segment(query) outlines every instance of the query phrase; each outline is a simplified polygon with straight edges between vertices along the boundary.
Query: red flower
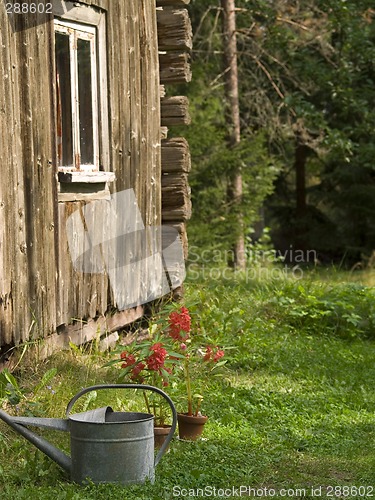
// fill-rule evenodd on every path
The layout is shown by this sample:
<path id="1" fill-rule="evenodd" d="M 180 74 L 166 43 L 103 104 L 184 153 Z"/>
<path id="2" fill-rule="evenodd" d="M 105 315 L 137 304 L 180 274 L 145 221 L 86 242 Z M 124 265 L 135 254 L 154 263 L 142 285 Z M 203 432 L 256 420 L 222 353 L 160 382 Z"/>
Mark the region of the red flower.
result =
<path id="1" fill-rule="evenodd" d="M 135 364 L 136 362 L 135 356 L 133 354 L 129 354 L 125 351 L 123 352 L 122 352 L 120 356 L 124 361 L 124 362 L 121 366 L 122 368 L 126 368 Z"/>
<path id="2" fill-rule="evenodd" d="M 191 318 L 188 310 L 186 307 L 182 307 L 180 311 L 175 311 L 170 314 L 169 319 L 169 335 L 174 339 L 180 341 L 184 341 L 188 339 L 191 328 Z"/>
<path id="3" fill-rule="evenodd" d="M 209 361 L 211 358 L 212 352 L 212 348 L 209 346 L 206 347 L 206 352 L 203 358 L 203 361 Z"/>
<path id="4" fill-rule="evenodd" d="M 219 359 L 221 359 L 224 355 L 225 354 L 223 350 L 219 349 L 218 349 L 214 355 L 213 360 L 215 362 L 219 361 Z"/>
<path id="5" fill-rule="evenodd" d="M 131 377 L 133 380 L 137 378 L 141 372 L 145 367 L 146 366 L 143 362 L 139 362 L 132 368 L 131 373 L 132 373 Z"/>
<path id="6" fill-rule="evenodd" d="M 146 358 L 147 367 L 149 370 L 156 371 L 160 371 L 160 370 L 163 366 L 167 355 L 167 351 L 163 348 L 161 343 L 157 343 L 152 346 L 151 346 L 150 350 L 154 352 Z"/>
<path id="7" fill-rule="evenodd" d="M 217 347 L 215 347 L 215 351 L 212 347 L 208 346 L 206 348 L 206 352 L 203 358 L 204 361 L 209 361 L 218 362 L 224 355 L 225 354 L 223 350 L 222 350 Z"/>

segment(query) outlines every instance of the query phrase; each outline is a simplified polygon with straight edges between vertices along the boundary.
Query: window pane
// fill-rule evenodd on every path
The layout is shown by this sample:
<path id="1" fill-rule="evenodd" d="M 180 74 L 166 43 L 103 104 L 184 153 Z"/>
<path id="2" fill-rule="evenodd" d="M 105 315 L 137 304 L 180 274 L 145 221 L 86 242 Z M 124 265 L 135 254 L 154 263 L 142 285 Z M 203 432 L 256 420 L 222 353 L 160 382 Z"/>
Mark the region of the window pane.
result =
<path id="1" fill-rule="evenodd" d="M 77 44 L 78 70 L 78 95 L 79 101 L 80 133 L 80 142 L 81 164 L 94 164 L 93 137 L 93 121 L 92 98 L 92 83 L 91 66 L 90 41 L 86 40 L 78 39 Z"/>
<path id="2" fill-rule="evenodd" d="M 69 36 L 61 33 L 56 33 L 55 41 L 56 59 L 57 83 L 57 141 L 59 166 L 73 166 L 73 147 L 72 124 L 71 82 L 70 61 Z"/>

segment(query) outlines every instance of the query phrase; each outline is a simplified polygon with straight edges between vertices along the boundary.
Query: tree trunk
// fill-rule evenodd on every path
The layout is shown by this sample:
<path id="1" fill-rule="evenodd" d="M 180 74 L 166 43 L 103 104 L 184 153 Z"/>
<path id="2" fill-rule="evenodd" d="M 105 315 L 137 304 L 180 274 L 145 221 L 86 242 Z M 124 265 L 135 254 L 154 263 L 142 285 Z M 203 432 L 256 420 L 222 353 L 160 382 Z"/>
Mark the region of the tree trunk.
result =
<path id="1" fill-rule="evenodd" d="M 294 166 L 296 178 L 296 228 L 297 232 L 295 240 L 296 247 L 301 250 L 306 250 L 306 234 L 307 230 L 306 223 L 307 203 L 306 196 L 306 162 L 308 153 L 308 149 L 306 145 L 302 144 L 297 135 L 295 154 L 295 159 Z"/>
<path id="2" fill-rule="evenodd" d="M 235 147 L 241 140 L 238 82 L 237 55 L 236 25 L 235 4 L 235 0 L 221 0 L 221 4 L 223 11 L 223 37 L 224 53 L 226 98 L 228 106 L 227 119 L 228 125 L 231 132 L 229 140 L 230 147 Z M 245 269 L 246 265 L 246 261 L 244 237 L 244 225 L 241 211 L 238 212 L 237 219 L 237 227 L 235 233 L 235 241 L 233 245 L 234 259 L 233 264 L 236 269 Z M 242 199 L 243 187 L 241 169 L 240 165 L 229 175 L 227 193 L 229 206 L 236 210 Z"/>

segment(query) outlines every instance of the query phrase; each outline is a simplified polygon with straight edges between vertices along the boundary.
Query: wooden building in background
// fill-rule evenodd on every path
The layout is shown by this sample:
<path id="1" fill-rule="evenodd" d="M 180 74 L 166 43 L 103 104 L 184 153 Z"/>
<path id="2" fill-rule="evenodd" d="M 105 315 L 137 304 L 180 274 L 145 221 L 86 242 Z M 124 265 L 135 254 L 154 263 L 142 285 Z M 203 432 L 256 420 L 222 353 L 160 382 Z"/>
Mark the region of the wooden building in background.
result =
<path id="1" fill-rule="evenodd" d="M 17 13 L 4 2 L 0 3 L 0 346 L 2 354 L 13 345 L 43 339 L 42 346 L 49 351 L 66 346 L 70 340 L 78 344 L 89 340 L 102 333 L 114 332 L 143 315 L 142 305 L 122 312 L 117 310 L 106 274 L 79 273 L 73 269 L 68 248 L 65 225 L 68 216 L 89 202 L 126 189 L 133 188 L 145 226 L 168 224 L 177 227 L 187 249 L 185 223 L 191 212 L 187 175 L 190 169 L 190 155 L 186 139 L 168 137 L 168 126 L 189 123 L 187 97 L 168 95 L 168 84 L 189 81 L 191 77 L 189 61 L 192 39 L 189 17 L 185 6 L 190 0 L 87 0 L 73 1 L 53 0 L 38 12 Z"/>

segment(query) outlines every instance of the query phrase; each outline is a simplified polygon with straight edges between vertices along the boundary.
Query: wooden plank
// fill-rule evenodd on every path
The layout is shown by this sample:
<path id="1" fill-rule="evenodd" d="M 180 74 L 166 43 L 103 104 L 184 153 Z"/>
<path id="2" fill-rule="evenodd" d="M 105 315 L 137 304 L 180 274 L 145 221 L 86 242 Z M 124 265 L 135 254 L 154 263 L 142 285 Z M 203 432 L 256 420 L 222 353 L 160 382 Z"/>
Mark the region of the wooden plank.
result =
<path id="1" fill-rule="evenodd" d="M 108 277 L 105 273 L 101 274 L 93 274 L 81 272 L 73 268 L 69 249 L 65 227 L 68 218 L 77 211 L 82 211 L 85 203 L 81 201 L 74 203 L 59 203 L 59 226 L 61 229 L 59 241 L 60 252 L 59 253 L 59 292 L 58 325 L 71 323 L 74 320 L 92 318 L 106 313 L 108 306 Z M 98 225 L 96 229 L 97 236 L 99 240 L 104 241 L 109 238 L 106 225 Z M 87 249 L 84 241 L 77 240 L 77 244 L 81 245 L 79 253 L 84 254 Z M 75 234 L 79 234 L 82 230 L 81 226 L 72 226 L 70 230 Z M 74 223 L 77 219 L 73 219 Z"/>
<path id="2" fill-rule="evenodd" d="M 21 97 L 23 90 L 21 75 L 21 58 L 19 54 L 19 48 L 21 44 L 25 43 L 24 32 L 14 33 L 9 33 L 9 47 L 11 55 L 12 67 L 11 75 L 12 83 L 10 91 L 13 120 L 11 131 L 14 138 L 14 146 L 10 160 L 10 164 L 13 170 L 11 178 L 13 191 L 15 195 L 13 201 L 14 207 L 8 222 L 18 228 L 12 249 L 15 253 L 7 265 L 14 265 L 12 276 L 13 324 L 7 338 L 11 336 L 11 342 L 17 344 L 27 337 L 27 333 L 33 326 L 28 312 L 29 302 L 28 292 L 29 274 L 27 251 L 29 243 L 27 228 L 27 210 L 24 193 L 25 189 L 25 181 L 23 173 L 22 130 L 22 123 Z M 17 210 L 19 214 L 18 221 L 16 214 Z"/>
<path id="3" fill-rule="evenodd" d="M 162 172 L 183 172 L 188 173 L 191 169 L 191 159 L 189 147 L 188 143 L 186 139 L 182 137 L 177 137 L 164 140 L 162 142 L 161 156 L 162 160 Z"/>
<path id="4" fill-rule="evenodd" d="M 59 350 L 69 348 L 69 343 L 71 342 L 76 345 L 81 345 L 95 339 L 99 338 L 109 332 L 115 332 L 142 317 L 144 310 L 142 306 L 125 311 L 116 312 L 112 315 L 104 316 L 94 319 L 90 319 L 86 321 L 80 321 L 70 325 L 65 325 L 59 328 L 58 333 L 49 336 L 43 343 L 39 351 L 44 358 Z"/>
<path id="5" fill-rule="evenodd" d="M 63 192 L 59 191 L 58 198 L 59 203 L 63 203 L 81 201 L 85 201 L 89 202 L 97 200 L 110 200 L 110 191 L 104 188 L 100 190 L 96 191 L 83 192 L 84 185 L 76 192 L 73 190 L 68 190 L 67 192 Z"/>
<path id="6" fill-rule="evenodd" d="M 184 9 L 165 8 L 161 10 L 157 10 L 157 27 L 159 50 L 163 51 L 167 50 L 184 50 L 188 51 L 192 49 L 192 27 L 188 11 Z"/>
<path id="7" fill-rule="evenodd" d="M 28 248 L 27 255 L 29 278 L 27 297 L 29 311 L 34 331 L 24 332 L 22 340 L 45 335 L 56 329 L 56 248 L 55 244 L 56 210 L 56 189 L 55 166 L 53 162 L 54 126 L 51 109 L 53 86 L 53 79 L 51 62 L 53 29 L 52 23 L 46 23 L 43 14 L 29 14 L 27 22 L 37 27 L 23 31 L 24 42 L 20 48 L 20 61 L 27 61 L 22 67 L 20 74 L 21 96 L 21 120 L 23 163 L 25 185 L 24 190 Z M 43 89 L 42 97 L 39 89 Z M 31 20 L 34 15 L 35 21 Z"/>
<path id="8" fill-rule="evenodd" d="M 60 327 L 57 333 L 55 333 L 42 340 L 36 346 L 32 346 L 27 350 L 26 358 L 31 361 L 37 359 L 40 361 L 45 359 L 57 352 L 64 350 L 70 349 L 70 343 L 79 346 L 96 339 L 98 340 L 103 339 L 100 343 L 103 347 L 106 343 L 106 339 L 111 335 L 115 340 L 118 335 L 113 335 L 113 333 L 118 331 L 142 317 L 144 313 L 144 309 L 141 305 L 128 311 L 117 312 L 110 316 L 90 319 L 86 322 L 79 322 L 69 325 Z M 16 353 L 8 362 L 7 365 L 15 365 L 20 353 Z"/>
<path id="9" fill-rule="evenodd" d="M 12 338 L 14 293 L 13 286 L 13 275 L 16 262 L 15 241 L 18 231 L 11 230 L 11 226 L 15 227 L 13 208 L 18 207 L 15 198 L 17 191 L 14 186 L 13 177 L 15 173 L 15 169 L 12 163 L 13 151 L 12 145 L 14 141 L 9 141 L 8 130 L 16 121 L 12 104 L 12 86 L 13 76 L 11 56 L 12 50 L 12 43 L 9 36 L 9 23 L 6 24 L 5 9 L 0 9 L 0 23 L 5 28 L 0 30 L 0 153 L 2 160 L 0 166 L 1 177 L 0 188 L 0 304 L 0 340 L 2 345 L 10 342 Z M 15 130 L 15 140 L 19 139 Z"/>
<path id="10" fill-rule="evenodd" d="M 189 102 L 187 96 L 174 96 L 161 99 L 161 122 L 162 126 L 181 125 L 189 125 L 191 122 L 191 118 L 188 110 Z"/>
<path id="11" fill-rule="evenodd" d="M 190 61 L 190 54 L 179 51 L 170 51 L 159 54 L 160 76 L 160 82 L 164 84 L 179 83 L 186 83 L 191 81 L 192 75 Z"/>
<path id="12" fill-rule="evenodd" d="M 156 129 L 156 124 L 160 124 L 160 94 L 159 61 L 157 34 L 157 20 L 154 2 L 150 2 L 150 0 L 143 0 L 144 9 L 143 23 L 140 36 L 148 43 L 140 43 L 143 50 L 141 57 L 142 86 L 140 90 L 142 98 L 141 121 L 146 128 L 148 140 L 146 144 L 148 148 L 147 155 L 147 159 L 150 163 L 148 167 L 148 178 L 144 187 L 146 188 L 145 197 L 148 207 L 153 207 L 152 212 L 148 214 L 144 219 L 145 226 L 151 226 L 161 222 L 161 195 L 160 184 L 159 189 L 155 189 L 155 183 L 160 182 L 161 172 L 161 142 L 158 127 Z"/>

